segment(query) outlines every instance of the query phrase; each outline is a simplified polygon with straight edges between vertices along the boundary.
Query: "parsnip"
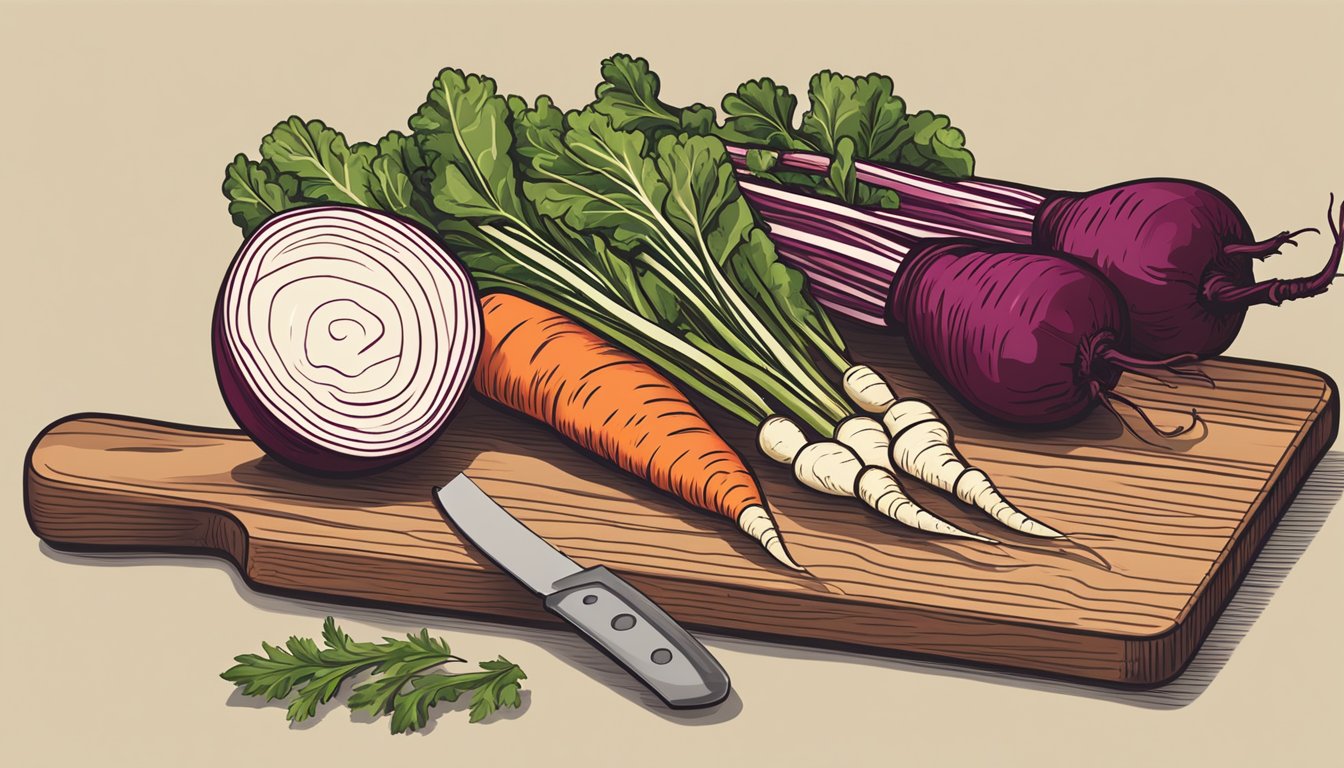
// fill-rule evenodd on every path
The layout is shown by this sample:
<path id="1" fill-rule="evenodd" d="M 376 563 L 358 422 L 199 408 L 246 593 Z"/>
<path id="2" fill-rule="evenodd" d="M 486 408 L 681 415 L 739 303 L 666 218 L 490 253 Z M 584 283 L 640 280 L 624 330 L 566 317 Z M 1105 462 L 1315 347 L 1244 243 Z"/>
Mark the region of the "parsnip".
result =
<path id="1" fill-rule="evenodd" d="M 759 446 L 766 455 L 779 462 L 791 465 L 796 479 L 805 486 L 830 495 L 855 497 L 876 511 L 904 525 L 927 532 L 994 543 L 989 539 L 963 530 L 935 515 L 914 502 L 889 470 L 876 465 L 868 465 L 848 446 L 833 440 L 820 440 L 809 442 L 796 424 L 785 417 L 775 416 L 763 423 L 759 433 Z"/>
<path id="2" fill-rule="evenodd" d="M 1023 513 L 1005 499 L 985 472 L 969 465 L 953 446 L 951 430 L 929 403 L 916 399 L 898 399 L 883 378 L 868 366 L 858 365 L 847 370 L 843 380 L 846 393 L 860 408 L 872 411 L 884 403 L 882 423 L 889 438 L 884 449 L 873 427 L 874 421 L 866 417 L 850 417 L 837 426 L 836 439 L 848 446 L 867 463 L 892 472 L 897 468 L 984 511 L 1009 528 L 1030 535 L 1047 538 L 1060 538 L 1063 534 Z"/>

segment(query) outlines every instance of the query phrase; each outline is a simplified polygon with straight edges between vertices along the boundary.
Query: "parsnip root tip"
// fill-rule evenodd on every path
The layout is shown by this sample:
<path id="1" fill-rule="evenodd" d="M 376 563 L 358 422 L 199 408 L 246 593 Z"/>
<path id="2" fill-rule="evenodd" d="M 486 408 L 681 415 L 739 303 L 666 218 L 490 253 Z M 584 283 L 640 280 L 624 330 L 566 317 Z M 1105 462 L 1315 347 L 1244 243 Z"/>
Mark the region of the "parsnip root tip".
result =
<path id="1" fill-rule="evenodd" d="M 783 545 L 782 538 L 781 540 L 777 534 L 772 538 L 764 543 L 768 552 L 784 565 L 798 572 L 811 574 L 809 571 L 794 560 Z"/>
<path id="2" fill-rule="evenodd" d="M 965 531 L 958 528 L 956 533 L 952 533 L 951 535 L 960 537 L 989 544 L 996 545 L 1002 543 L 997 540 L 981 535 Z"/>
<path id="3" fill-rule="evenodd" d="M 893 474 L 879 467 L 867 467 L 859 478 L 856 489 L 858 497 L 871 508 L 883 515 L 903 525 L 930 533 L 971 539 L 986 540 L 981 536 L 965 531 L 920 506 L 911 499 Z"/>
<path id="4" fill-rule="evenodd" d="M 1066 538 L 1063 533 L 1056 530 L 1051 527 L 1031 518 L 1026 518 L 1023 524 L 1017 530 L 1024 533 L 1042 538 Z"/>
<path id="5" fill-rule="evenodd" d="M 956 496 L 963 501 L 985 511 L 1005 526 L 1024 534 L 1041 538 L 1064 538 L 1064 534 L 1041 522 L 1025 514 L 1004 498 L 997 488 L 984 472 L 977 468 L 969 468 L 962 472 L 953 491 Z"/>
<path id="6" fill-rule="evenodd" d="M 793 559 L 786 549 L 776 526 L 768 511 L 760 506 L 753 505 L 744 510 L 738 518 L 738 525 L 745 533 L 755 539 L 765 548 L 767 552 L 782 564 L 796 571 L 808 572 Z"/>

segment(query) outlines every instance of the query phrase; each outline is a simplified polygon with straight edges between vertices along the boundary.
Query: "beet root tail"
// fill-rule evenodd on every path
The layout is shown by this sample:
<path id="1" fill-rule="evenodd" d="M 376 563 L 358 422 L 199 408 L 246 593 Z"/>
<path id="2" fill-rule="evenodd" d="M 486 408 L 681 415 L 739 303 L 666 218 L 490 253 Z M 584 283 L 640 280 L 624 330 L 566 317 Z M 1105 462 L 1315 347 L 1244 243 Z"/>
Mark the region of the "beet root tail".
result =
<path id="1" fill-rule="evenodd" d="M 1306 233 L 1319 233 L 1319 229 L 1311 227 L 1290 232 L 1286 230 L 1271 238 L 1256 243 L 1246 244 L 1229 244 L 1223 248 L 1224 254 L 1231 256 L 1247 256 L 1261 261 L 1280 252 L 1282 247 L 1289 245 L 1297 246 L 1296 237 Z"/>
<path id="2" fill-rule="evenodd" d="M 1344 235 L 1336 224 L 1334 197 L 1332 193 L 1327 213 L 1327 219 L 1334 242 L 1330 257 L 1323 269 L 1313 276 L 1287 279 L 1274 278 L 1249 285 L 1239 285 L 1224 274 L 1216 274 L 1210 277 L 1204 288 L 1205 298 L 1216 304 L 1244 307 L 1262 304 L 1277 306 L 1286 301 L 1314 296 L 1326 291 L 1339 273 L 1341 258 L 1344 254 Z M 1282 235 L 1262 243 L 1245 246 L 1230 246 L 1229 248 L 1255 249 L 1278 240 Z M 1266 251 L 1262 256 L 1248 250 L 1237 251 L 1258 258 L 1263 258 L 1276 251 Z M 1291 242 L 1296 233 L 1283 233 L 1289 236 L 1283 242 Z M 1339 210 L 1339 217 L 1344 220 L 1344 203 Z"/>
<path id="3" fill-rule="evenodd" d="M 1094 394 L 1105 408 L 1118 420 L 1124 430 L 1143 442 L 1156 447 L 1164 447 L 1159 443 L 1153 442 L 1136 430 L 1114 405 L 1118 402 L 1126 406 L 1135 413 L 1152 432 L 1162 438 L 1169 439 L 1186 434 L 1195 429 L 1202 420 L 1195 408 L 1190 411 L 1191 423 L 1164 430 L 1153 421 L 1141 406 L 1125 397 L 1114 392 L 1102 390 L 1094 381 Z"/>
<path id="4" fill-rule="evenodd" d="M 1171 382 L 1154 372 L 1163 371 L 1176 377 L 1194 379 L 1216 388 L 1216 383 L 1211 377 L 1195 366 L 1198 362 L 1198 357 L 1194 352 L 1157 360 L 1137 358 L 1124 354 L 1113 348 L 1106 348 L 1098 356 L 1120 370 L 1153 379 L 1170 388 L 1176 387 Z"/>

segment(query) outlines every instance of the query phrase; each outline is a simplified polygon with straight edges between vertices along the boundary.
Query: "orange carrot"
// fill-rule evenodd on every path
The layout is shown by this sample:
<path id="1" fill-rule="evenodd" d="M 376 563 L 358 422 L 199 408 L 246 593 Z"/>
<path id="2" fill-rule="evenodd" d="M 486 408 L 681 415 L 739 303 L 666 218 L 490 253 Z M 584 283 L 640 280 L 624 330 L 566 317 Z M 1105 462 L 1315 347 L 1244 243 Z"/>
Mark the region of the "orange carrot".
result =
<path id="1" fill-rule="evenodd" d="M 624 470 L 698 508 L 732 519 L 785 565 L 802 570 L 786 553 L 756 480 L 743 461 L 674 385 L 647 363 L 599 337 L 571 319 L 512 294 L 489 294 L 480 300 L 484 321 L 484 341 L 474 380 L 477 391 L 488 398 L 546 424 L 576 444 L 608 460 Z"/>

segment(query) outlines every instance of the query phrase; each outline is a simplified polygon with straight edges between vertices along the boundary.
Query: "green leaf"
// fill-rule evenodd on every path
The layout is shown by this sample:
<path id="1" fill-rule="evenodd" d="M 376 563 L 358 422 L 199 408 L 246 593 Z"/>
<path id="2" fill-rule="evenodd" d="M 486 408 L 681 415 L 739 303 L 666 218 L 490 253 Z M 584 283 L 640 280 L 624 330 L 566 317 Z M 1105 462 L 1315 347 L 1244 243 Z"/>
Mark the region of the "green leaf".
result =
<path id="1" fill-rule="evenodd" d="M 701 253 L 723 266 L 754 225 L 754 217 L 748 205 L 741 198 L 735 180 L 734 172 L 721 141 L 711 137 L 667 136 L 658 142 L 656 167 L 668 190 L 664 205 L 665 217 L 687 243 L 704 242 Z"/>
<path id="2" fill-rule="evenodd" d="M 857 112 L 857 124 L 852 137 L 855 142 L 855 156 L 877 162 L 883 162 L 894 159 L 894 144 L 906 115 L 905 101 L 894 94 L 892 79 L 876 73 L 854 79 L 855 105 Z"/>
<path id="3" fill-rule="evenodd" d="M 639 286 L 646 297 L 652 312 L 651 316 L 667 329 L 684 330 L 685 325 L 681 310 L 681 300 L 678 293 L 668 286 L 660 276 L 643 268 L 638 275 Z"/>
<path id="4" fill-rule="evenodd" d="M 724 125 L 719 134 L 725 141 L 754 144 L 781 149 L 810 149 L 808 145 L 796 138 L 793 123 L 797 100 L 785 87 L 777 85 L 769 77 L 742 83 L 735 92 L 725 96 L 722 102 L 725 118 Z"/>
<path id="5" fill-rule="evenodd" d="M 852 137 L 857 131 L 858 115 L 855 102 L 855 86 L 853 80 L 829 71 L 821 71 L 811 78 L 809 88 L 810 108 L 802 116 L 799 132 L 817 151 L 827 154 L 834 154 L 839 138 L 848 135 Z"/>
<path id="6" fill-rule="evenodd" d="M 859 79 L 823 70 L 811 79 L 809 89 L 810 109 L 803 116 L 799 132 L 821 152 L 834 155 L 842 138 L 849 137 L 853 142 L 855 155 L 865 159 L 880 160 L 892 151 L 890 145 L 897 135 L 905 113 L 904 101 L 892 94 L 892 82 L 888 77 L 874 74 Z"/>
<path id="7" fill-rule="evenodd" d="M 855 202 L 857 187 L 857 181 L 854 163 L 854 142 L 850 137 L 844 136 L 838 141 L 835 153 L 829 166 L 828 177 L 832 189 L 843 200 L 851 203 Z"/>
<path id="8" fill-rule="evenodd" d="M 452 702 L 457 700 L 464 691 L 469 690 L 469 685 L 457 675 L 436 674 L 424 675 L 414 681 L 411 688 L 397 699 L 391 718 L 390 729 L 393 734 L 404 733 L 424 727 L 428 723 L 428 710 L 440 702 Z"/>
<path id="9" fill-rule="evenodd" d="M 477 722 L 501 708 L 516 708 L 521 705 L 520 682 L 527 677 L 519 667 L 501 656 L 494 660 L 479 663 L 482 671 L 455 675 L 429 674 L 416 679 L 409 689 L 397 698 L 391 724 L 392 733 L 401 733 L 420 728 L 428 722 L 428 710 L 438 703 L 455 701 L 466 691 L 473 690 L 469 721 Z"/>
<path id="10" fill-rule="evenodd" d="M 298 193 L 298 183 L 294 177 L 280 174 L 270 166 L 249 160 L 245 155 L 239 153 L 226 168 L 222 191 L 229 200 L 228 210 L 235 224 L 243 230 L 245 236 L 250 234 L 266 219 L 270 216 L 293 207 Z"/>
<path id="11" fill-rule="evenodd" d="M 446 641 L 429 637 L 427 629 L 402 639 L 384 638 L 382 643 L 355 642 L 328 617 L 322 631 L 323 649 L 309 638 L 291 637 L 282 648 L 262 642 L 265 657 L 250 653 L 235 658 L 240 663 L 220 676 L 242 687 L 244 695 L 265 696 L 268 700 L 283 699 L 293 694 L 287 709 L 287 719 L 297 722 L 313 717 L 318 706 L 331 700 L 345 681 L 366 670 L 372 670 L 375 678 L 355 688 L 346 704 L 353 709 L 393 715 L 393 732 L 400 732 L 424 725 L 426 710 L 437 701 L 455 699 L 462 691 L 484 689 L 494 707 L 517 701 L 516 681 L 526 678 L 519 668 L 501 660 L 482 663 L 483 671 L 456 675 L 426 672 L 444 663 L 464 661 L 452 655 Z"/>
<path id="12" fill-rule="evenodd" d="M 409 121 L 422 151 L 431 158 L 431 191 L 435 207 L 445 215 L 484 221 L 522 218 L 524 213 L 517 191 L 517 180 L 511 155 L 512 135 L 509 121 L 519 104 L 497 94 L 495 82 L 491 79 L 446 68 L 439 75 L 425 102 Z"/>
<path id="13" fill-rule="evenodd" d="M 334 650 L 346 651 L 352 649 L 353 639 L 337 626 L 333 617 L 329 616 L 324 620 L 323 627 L 322 636 L 325 646 Z"/>
<path id="14" fill-rule="evenodd" d="M 893 159 L 895 151 L 894 143 L 906 114 L 906 102 L 891 92 L 891 78 L 875 73 L 861 78 L 848 77 L 828 70 L 814 75 L 808 89 L 808 97 L 812 105 L 802 118 L 801 132 L 819 151 L 834 155 L 840 149 L 840 141 L 847 138 L 853 141 L 853 155 L 862 159 L 880 161 Z"/>
<path id="15" fill-rule="evenodd" d="M 756 148 L 748 150 L 746 154 L 746 167 L 755 174 L 766 174 L 773 170 L 779 160 L 779 153 L 775 151 Z"/>
<path id="16" fill-rule="evenodd" d="M 716 114 L 713 109 L 705 105 L 696 103 L 683 110 L 679 116 L 679 133 L 701 136 L 713 135 L 717 131 Z"/>
<path id="17" fill-rule="evenodd" d="M 951 126 L 948 117 L 925 110 L 907 116 L 904 101 L 893 93 L 891 78 L 875 74 L 855 78 L 824 71 L 812 78 L 809 93 L 811 108 L 803 116 L 800 131 L 818 150 L 833 156 L 838 153 L 840 140 L 847 137 L 854 141 L 853 159 L 878 163 L 903 165 L 951 178 L 963 178 L 973 175 L 973 155 L 965 149 L 964 133 Z M 890 207 L 894 201 L 876 192 L 868 194 L 871 200 Z M 856 200 L 841 193 L 841 197 L 852 203 Z"/>
<path id="18" fill-rule="evenodd" d="M 336 694 L 345 680 L 368 666 L 367 662 L 331 667 L 322 672 L 316 674 L 299 689 L 287 709 L 287 719 L 296 722 L 301 722 L 315 715 L 317 706 L 331 700 Z"/>
<path id="19" fill-rule="evenodd" d="M 866 184 L 859 184 L 856 189 L 856 203 L 861 206 L 872 207 L 894 210 L 900 208 L 900 196 L 895 190 L 887 189 Z"/>
<path id="20" fill-rule="evenodd" d="M 972 153 L 965 149 L 965 138 L 963 132 L 951 126 L 949 117 L 928 111 L 921 111 L 911 117 L 902 131 L 910 137 L 901 148 L 899 163 L 949 178 L 965 178 L 974 174 L 974 160 Z"/>
<path id="21" fill-rule="evenodd" d="M 501 656 L 494 661 L 479 663 L 482 669 L 494 673 L 485 683 L 476 689 L 472 698 L 469 722 L 478 722 L 503 707 L 517 708 L 520 704 L 519 684 L 526 676 L 519 667 Z"/>
<path id="22" fill-rule="evenodd" d="M 243 689 L 243 694 L 250 696 L 262 696 L 269 700 L 281 699 L 289 695 L 294 686 L 312 677 L 315 671 L 281 648 L 262 642 L 265 655 L 247 654 L 234 657 L 238 663 L 221 674 L 222 678 L 234 683 Z"/>
<path id="23" fill-rule="evenodd" d="M 261 142 L 261 155 L 280 172 L 293 175 L 298 181 L 300 193 L 308 200 L 376 207 L 372 192 L 373 179 L 370 165 L 377 153 L 373 146 L 366 144 L 349 145 L 342 134 L 330 128 L 320 120 L 305 121 L 296 116 L 278 124 Z"/>
<path id="24" fill-rule="evenodd" d="M 525 193 L 543 215 L 555 217 L 577 232 L 598 231 L 606 234 L 620 248 L 631 249 L 658 232 L 654 212 L 660 210 L 667 193 L 667 185 L 660 177 L 655 163 L 646 156 L 646 137 L 641 133 L 615 130 L 607 117 L 590 110 L 567 115 L 565 132 L 552 142 L 535 148 L 524 185 Z"/>
<path id="25" fill-rule="evenodd" d="M 380 139 L 376 146 L 376 154 L 371 163 L 372 186 L 371 193 L 374 204 L 381 209 L 413 220 L 427 226 L 432 226 L 437 216 L 430 202 L 428 191 L 429 183 L 428 162 L 413 139 L 393 131 Z"/>
<path id="26" fill-rule="evenodd" d="M 524 106 L 515 112 L 512 125 L 514 146 L 521 165 L 525 168 L 541 155 L 559 153 L 561 140 L 565 129 L 563 111 L 555 107 L 551 99 L 544 95 L 537 98 L 533 106 Z"/>
<path id="27" fill-rule="evenodd" d="M 779 260 L 774 244 L 763 230 L 757 229 L 751 232 L 748 242 L 739 250 L 733 266 L 737 283 L 763 306 L 770 308 L 776 324 L 782 332 L 793 333 L 799 345 L 806 345 L 802 334 L 790 329 L 806 326 L 815 336 L 825 340 L 837 351 L 844 350 L 844 342 L 823 309 L 812 299 L 804 274 Z"/>
<path id="28" fill-rule="evenodd" d="M 617 53 L 601 63 L 602 82 L 596 88 L 592 109 L 608 118 L 613 126 L 621 130 L 638 131 L 653 138 L 683 129 L 681 110 L 669 107 L 659 100 L 660 84 L 658 76 L 652 72 L 647 60 Z"/>

